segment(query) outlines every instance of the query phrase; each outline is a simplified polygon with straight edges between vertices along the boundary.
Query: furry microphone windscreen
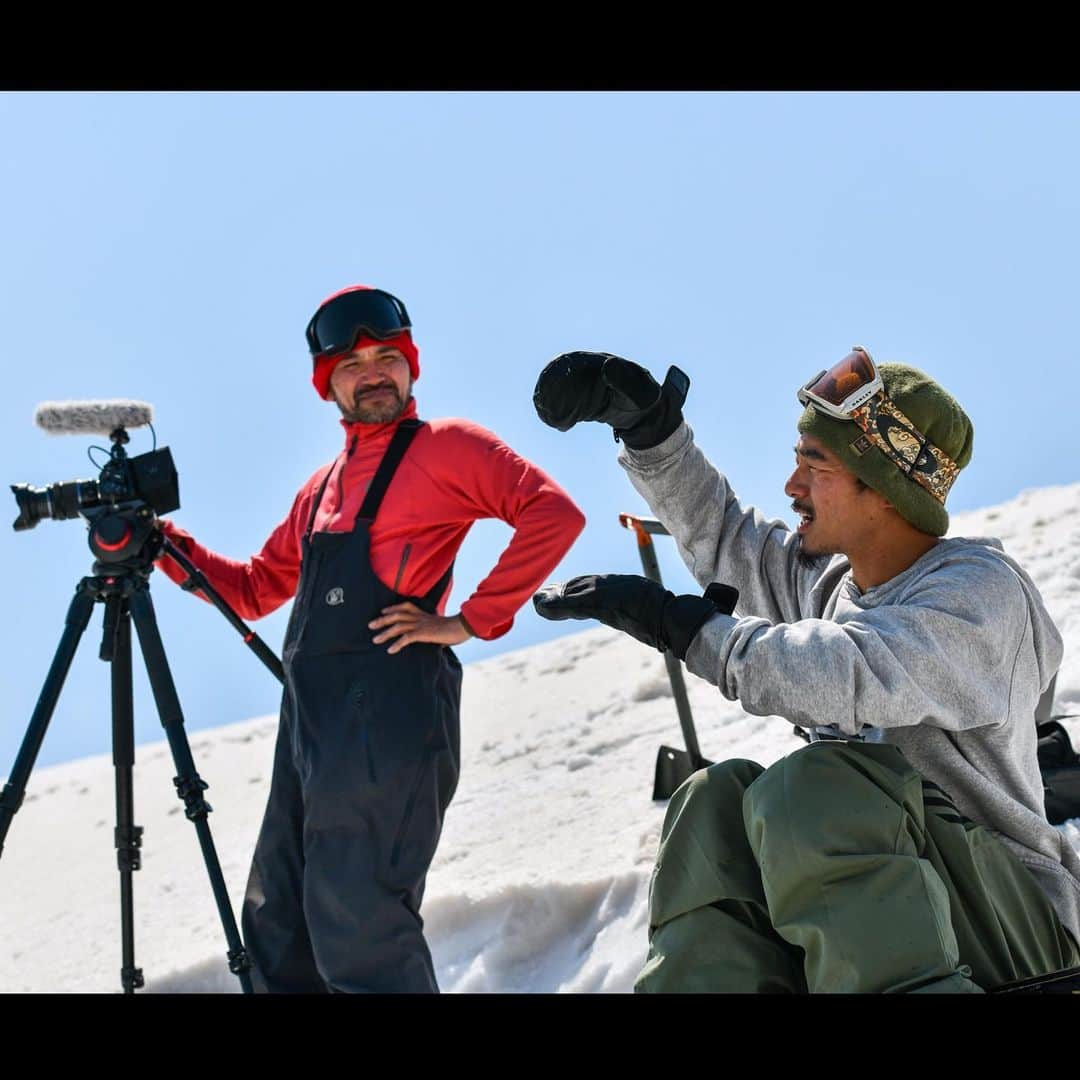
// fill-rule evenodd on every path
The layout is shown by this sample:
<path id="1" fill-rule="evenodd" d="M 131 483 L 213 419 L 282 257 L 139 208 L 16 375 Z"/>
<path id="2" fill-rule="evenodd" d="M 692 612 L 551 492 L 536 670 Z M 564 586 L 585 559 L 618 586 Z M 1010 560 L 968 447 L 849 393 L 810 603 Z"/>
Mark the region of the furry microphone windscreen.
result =
<path id="1" fill-rule="evenodd" d="M 147 403 L 133 400 L 120 399 L 96 401 L 66 401 L 44 402 L 37 406 L 34 418 L 36 425 L 51 434 L 97 434 L 110 435 L 118 428 L 133 428 L 150 424 L 152 420 L 152 407 Z"/>

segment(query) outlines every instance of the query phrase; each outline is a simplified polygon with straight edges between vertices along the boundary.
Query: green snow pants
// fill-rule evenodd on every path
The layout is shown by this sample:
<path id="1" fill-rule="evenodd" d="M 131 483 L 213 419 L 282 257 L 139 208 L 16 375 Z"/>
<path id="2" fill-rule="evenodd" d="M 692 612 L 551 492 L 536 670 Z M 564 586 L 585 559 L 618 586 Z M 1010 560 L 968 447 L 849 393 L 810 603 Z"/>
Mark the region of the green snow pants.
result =
<path id="1" fill-rule="evenodd" d="M 768 769 L 748 760 L 728 760 L 698 772 L 679 788 L 669 803 L 650 889 L 648 958 L 635 983 L 635 992 L 854 993 L 915 992 L 978 993 L 1002 983 L 1080 964 L 1080 952 L 1033 876 L 988 830 L 962 817 L 942 790 L 922 777 L 893 745 L 823 740 L 796 751 Z"/>

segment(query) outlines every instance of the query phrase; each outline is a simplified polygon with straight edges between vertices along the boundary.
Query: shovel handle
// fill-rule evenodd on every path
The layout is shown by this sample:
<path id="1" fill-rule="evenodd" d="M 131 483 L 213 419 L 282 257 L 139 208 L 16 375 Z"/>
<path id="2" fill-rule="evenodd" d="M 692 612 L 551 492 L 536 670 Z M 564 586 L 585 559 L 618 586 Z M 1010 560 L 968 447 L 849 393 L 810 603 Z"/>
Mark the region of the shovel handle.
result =
<path id="1" fill-rule="evenodd" d="M 664 652 L 664 658 L 676 705 L 679 720 L 686 748 L 695 763 L 704 762 L 697 739 L 680 661 L 669 652 Z M 645 576 L 658 584 L 663 584 L 655 549 L 651 535 L 671 535 L 657 519 L 642 518 L 623 512 L 619 517 L 620 524 L 636 533 L 638 548 Z"/>

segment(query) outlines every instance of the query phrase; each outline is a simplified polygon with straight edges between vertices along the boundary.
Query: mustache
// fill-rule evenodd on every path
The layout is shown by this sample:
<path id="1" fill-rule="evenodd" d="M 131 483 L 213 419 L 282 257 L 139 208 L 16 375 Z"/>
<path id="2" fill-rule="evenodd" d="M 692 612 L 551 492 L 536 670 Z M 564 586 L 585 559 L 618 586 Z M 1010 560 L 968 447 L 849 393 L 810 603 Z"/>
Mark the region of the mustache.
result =
<path id="1" fill-rule="evenodd" d="M 354 399 L 359 399 L 371 393 L 383 390 L 389 390 L 400 398 L 400 394 L 396 385 L 391 382 L 381 382 L 383 383 L 369 385 L 357 389 L 354 393 Z"/>
<path id="2" fill-rule="evenodd" d="M 796 513 L 802 514 L 813 515 L 813 508 L 796 500 L 792 502 L 791 507 Z"/>

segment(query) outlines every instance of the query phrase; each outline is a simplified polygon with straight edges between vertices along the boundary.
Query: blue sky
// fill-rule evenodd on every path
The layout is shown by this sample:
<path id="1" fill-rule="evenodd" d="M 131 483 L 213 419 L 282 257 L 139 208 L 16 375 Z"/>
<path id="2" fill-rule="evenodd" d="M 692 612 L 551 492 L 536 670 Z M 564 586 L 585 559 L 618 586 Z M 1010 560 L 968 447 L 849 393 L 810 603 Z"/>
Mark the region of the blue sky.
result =
<path id="1" fill-rule="evenodd" d="M 692 377 L 686 412 L 698 439 L 745 500 L 790 521 L 783 485 L 791 466 L 798 385 L 860 342 L 877 357 L 923 366 L 960 400 L 976 424 L 974 459 L 949 496 L 952 510 L 1003 502 L 1026 488 L 1080 480 L 1070 401 L 1078 393 L 1076 252 L 1080 250 L 1080 96 L 1074 93 L 519 92 L 32 93 L 0 92 L 0 349 L 8 483 L 42 484 L 97 476 L 86 450 L 103 439 L 45 435 L 31 421 L 39 401 L 131 397 L 153 404 L 158 443 L 170 446 L 180 474 L 181 509 L 171 516 L 211 547 L 238 558 L 257 551 L 305 478 L 341 446 L 337 412 L 312 391 L 302 329 L 321 297 L 352 281 L 377 284 L 404 298 L 413 317 L 423 372 L 415 390 L 422 416 L 469 416 L 548 469 L 571 493 L 588 516 L 587 529 L 554 576 L 640 569 L 636 550 L 617 515 L 644 508 L 616 463 L 611 433 L 595 424 L 558 434 L 536 420 L 530 394 L 541 367 L 558 352 L 579 348 L 621 352 L 662 375 L 675 362 Z M 6 585 L 1 637 L 0 776 L 10 769 L 50 665 L 76 583 L 92 569 L 82 521 L 44 522 L 29 533 L 0 530 Z M 189 731 L 276 710 L 280 688 L 219 615 L 155 573 L 151 593 Z M 108 667 L 97 658 L 104 608 L 95 607 L 38 760 L 41 765 L 111 749 Z M 510 533 L 500 522 L 476 526 L 458 559 L 453 608 L 493 566 Z M 466 662 L 575 631 L 584 624 L 546 624 L 527 607 L 504 639 L 459 648 Z M 162 734 L 136 651 L 136 738 L 143 743 Z M 694 587 L 668 541 L 659 551 L 666 581 L 681 591 Z M 284 608 L 254 627 L 278 651 L 288 612 Z M 133 432 L 132 453 L 151 449 L 149 433 Z"/>

